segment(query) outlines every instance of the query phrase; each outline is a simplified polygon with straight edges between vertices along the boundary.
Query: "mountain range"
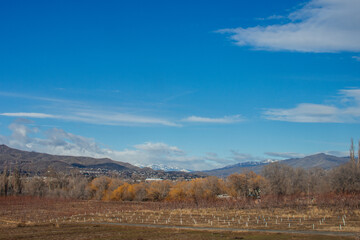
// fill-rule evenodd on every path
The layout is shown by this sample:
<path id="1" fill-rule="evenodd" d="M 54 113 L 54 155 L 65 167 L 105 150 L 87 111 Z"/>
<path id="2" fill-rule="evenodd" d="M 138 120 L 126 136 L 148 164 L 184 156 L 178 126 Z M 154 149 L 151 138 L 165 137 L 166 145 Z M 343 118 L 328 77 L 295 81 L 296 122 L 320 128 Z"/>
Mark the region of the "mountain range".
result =
<path id="1" fill-rule="evenodd" d="M 222 177 L 226 177 L 234 173 L 240 173 L 246 170 L 254 171 L 256 173 L 261 173 L 263 167 L 273 162 L 268 160 L 259 162 L 253 161 L 243 162 L 217 169 L 199 172 L 190 172 L 185 169 L 181 169 L 174 166 L 168 166 L 161 164 L 156 164 L 144 166 L 141 165 L 135 166 L 129 163 L 112 160 L 108 158 L 96 158 L 77 156 L 70 156 L 54 155 L 43 153 L 24 151 L 12 148 L 5 145 L 0 145 L 0 173 L 5 167 L 10 168 L 20 168 L 22 172 L 32 175 L 35 174 L 44 174 L 50 169 L 60 172 L 68 173 L 75 170 L 82 173 L 107 174 L 115 172 L 125 177 L 130 177 L 134 175 L 145 177 L 161 177 L 169 179 L 173 179 L 177 177 L 191 178 L 208 175 Z M 318 167 L 327 170 L 343 164 L 349 161 L 349 157 L 339 157 L 321 153 L 300 158 L 294 158 L 277 161 L 295 168 L 300 167 L 307 169 Z"/>
<path id="2" fill-rule="evenodd" d="M 146 167 L 150 168 L 154 170 L 160 170 L 168 172 L 174 171 L 185 172 L 191 172 L 191 170 L 186 169 L 176 166 L 172 165 L 160 164 L 148 164 L 146 165 L 138 163 L 133 165 L 142 168 Z"/>
<path id="3" fill-rule="evenodd" d="M 349 161 L 351 159 L 348 157 L 338 157 L 321 153 L 311 155 L 301 158 L 294 158 L 283 160 L 279 160 L 275 162 L 278 162 L 296 168 L 300 167 L 306 169 L 317 168 L 322 168 L 328 170 L 341 165 Z M 226 177 L 234 173 L 240 173 L 246 170 L 254 171 L 254 172 L 259 174 L 264 166 L 269 164 L 275 161 L 264 161 L 260 162 L 250 161 L 227 166 L 222 168 L 205 171 L 202 171 L 206 174 L 221 177 Z"/>

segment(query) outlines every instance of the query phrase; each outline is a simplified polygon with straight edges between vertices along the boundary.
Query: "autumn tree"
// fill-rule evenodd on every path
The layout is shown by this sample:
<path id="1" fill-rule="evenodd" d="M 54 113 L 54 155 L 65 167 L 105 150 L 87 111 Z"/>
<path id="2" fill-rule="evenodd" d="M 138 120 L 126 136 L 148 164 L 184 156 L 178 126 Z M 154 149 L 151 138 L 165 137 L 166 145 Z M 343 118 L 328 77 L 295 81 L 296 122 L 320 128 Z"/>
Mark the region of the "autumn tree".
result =
<path id="1" fill-rule="evenodd" d="M 106 194 L 110 184 L 111 180 L 110 178 L 105 176 L 100 176 L 102 177 L 98 177 L 92 180 L 90 184 L 90 188 L 94 199 L 99 200 L 103 199 Z"/>
<path id="2" fill-rule="evenodd" d="M 113 191 L 111 195 L 111 200 L 115 200 L 120 201 L 118 200 L 126 201 L 130 201 L 134 200 L 135 196 L 134 189 L 133 185 L 130 184 L 125 182 Z"/>
<path id="3" fill-rule="evenodd" d="M 209 176 L 211 177 L 203 178 L 198 178 L 190 181 L 189 183 L 190 185 L 188 189 L 189 189 L 189 198 L 193 200 L 196 204 L 204 200 L 212 200 L 216 198 L 219 194 L 225 193 L 225 187 L 226 189 L 224 182 L 218 178 L 214 176 Z"/>
<path id="4" fill-rule="evenodd" d="M 190 183 L 185 181 L 179 181 L 173 186 L 169 192 L 168 198 L 169 200 L 178 201 L 185 201 L 189 200 L 190 190 Z"/>
<path id="5" fill-rule="evenodd" d="M 124 183 L 123 181 L 117 178 L 108 178 L 108 184 L 105 190 L 103 195 L 102 200 L 111 200 L 112 198 L 113 191 L 114 191 L 120 186 Z"/>
<path id="6" fill-rule="evenodd" d="M 229 190 L 230 195 L 236 197 L 259 197 L 260 195 L 261 189 L 263 189 L 266 183 L 266 180 L 261 176 L 252 171 L 246 171 L 245 173 L 239 174 L 236 173 L 229 176 L 227 179 Z"/>
<path id="7" fill-rule="evenodd" d="M 266 181 L 265 178 L 260 175 L 259 175 L 252 171 L 248 172 L 246 172 L 246 176 L 249 193 L 250 196 L 255 197 L 260 197 L 261 192 L 264 191 L 266 185 Z"/>
<path id="8" fill-rule="evenodd" d="M 155 201 L 159 201 L 163 200 L 167 197 L 171 187 L 171 182 L 166 180 L 162 181 L 156 181 L 152 182 L 147 190 L 147 194 L 149 199 Z"/>

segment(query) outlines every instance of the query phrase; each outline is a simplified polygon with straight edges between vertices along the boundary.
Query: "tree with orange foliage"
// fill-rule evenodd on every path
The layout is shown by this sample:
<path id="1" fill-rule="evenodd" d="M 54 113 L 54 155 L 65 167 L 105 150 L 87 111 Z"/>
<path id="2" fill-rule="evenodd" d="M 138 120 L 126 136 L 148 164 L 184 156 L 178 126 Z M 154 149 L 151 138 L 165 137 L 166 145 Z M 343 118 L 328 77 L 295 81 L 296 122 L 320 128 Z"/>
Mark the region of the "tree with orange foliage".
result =
<path id="1" fill-rule="evenodd" d="M 169 192 L 168 199 L 174 201 L 183 201 L 188 200 L 189 195 L 190 191 L 190 183 L 185 181 L 182 181 L 178 182 L 171 188 Z"/>
<path id="2" fill-rule="evenodd" d="M 198 178 L 193 180 L 189 182 L 190 184 L 189 190 L 190 197 L 195 201 L 193 202 L 197 203 L 201 200 L 213 200 L 220 194 L 224 193 L 225 191 L 225 185 L 222 180 L 216 177 L 212 176 L 205 178 Z"/>
<path id="3" fill-rule="evenodd" d="M 231 196 L 238 197 L 259 197 L 260 195 L 261 190 L 266 183 L 266 181 L 262 176 L 258 175 L 252 171 L 251 171 L 240 174 L 233 174 L 228 177 L 227 180 L 229 188 L 229 193 Z"/>
<path id="4" fill-rule="evenodd" d="M 112 180 L 108 177 L 102 176 L 92 180 L 90 184 L 90 188 L 92 192 L 93 198 L 99 200 L 103 199 L 105 195 L 111 181 Z"/>
<path id="5" fill-rule="evenodd" d="M 134 190 L 134 186 L 128 183 L 124 183 L 112 192 L 111 196 L 111 200 L 115 200 L 120 201 L 118 200 L 125 201 L 130 201 L 134 200 L 135 196 Z"/>
<path id="6" fill-rule="evenodd" d="M 102 198 L 102 200 L 109 201 L 107 200 L 112 200 L 112 194 L 117 188 L 123 184 L 123 181 L 117 178 L 110 178 L 109 182 L 108 183 L 107 187 Z"/>
<path id="7" fill-rule="evenodd" d="M 152 182 L 147 190 L 147 192 L 148 198 L 154 201 L 159 201 L 163 200 L 167 197 L 171 187 L 171 182 L 167 180 L 163 180 L 165 181 L 156 181 Z"/>
<path id="8" fill-rule="evenodd" d="M 246 173 L 246 177 L 248 182 L 248 191 L 249 189 L 248 195 L 254 197 L 258 198 L 260 197 L 261 189 L 266 185 L 266 181 L 265 178 L 260 175 L 257 175 L 255 172 L 251 171 Z"/>

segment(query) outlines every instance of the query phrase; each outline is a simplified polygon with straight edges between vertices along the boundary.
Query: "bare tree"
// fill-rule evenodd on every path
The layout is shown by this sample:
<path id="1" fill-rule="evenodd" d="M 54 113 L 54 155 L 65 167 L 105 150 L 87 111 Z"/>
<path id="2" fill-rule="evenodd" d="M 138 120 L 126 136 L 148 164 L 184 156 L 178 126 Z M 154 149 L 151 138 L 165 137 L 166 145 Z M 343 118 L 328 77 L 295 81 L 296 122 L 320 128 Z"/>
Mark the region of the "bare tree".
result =
<path id="1" fill-rule="evenodd" d="M 0 193 L 1 195 L 6 196 L 8 195 L 9 187 L 9 176 L 8 172 L 7 167 L 5 167 L 1 176 L 0 181 L 1 186 L 0 187 L 1 189 Z"/>
<path id="2" fill-rule="evenodd" d="M 360 168 L 360 141 L 359 139 L 358 146 L 358 157 L 357 164 L 357 168 Z"/>
<path id="3" fill-rule="evenodd" d="M 142 201 L 146 199 L 147 195 L 147 184 L 145 183 L 137 183 L 139 184 L 134 184 L 134 193 L 135 195 L 134 200 L 137 201 Z"/>
<path id="4" fill-rule="evenodd" d="M 290 193 L 293 194 L 295 194 L 306 193 L 308 189 L 308 182 L 309 176 L 307 171 L 302 168 L 296 168 L 291 176 L 291 179 L 288 180 L 290 180 L 292 185 Z"/>
<path id="5" fill-rule="evenodd" d="M 235 174 L 237 173 L 230 175 L 227 179 L 228 184 L 231 191 L 231 195 L 235 196 L 236 197 L 246 197 L 247 195 L 248 187 L 248 183 L 245 174 Z"/>
<path id="6" fill-rule="evenodd" d="M 12 180 L 13 192 L 15 195 L 19 195 L 22 194 L 23 186 L 22 180 L 21 177 L 21 172 L 18 166 L 14 169 L 16 170 L 13 172 Z"/>
<path id="7" fill-rule="evenodd" d="M 308 194 L 324 193 L 329 192 L 333 189 L 333 187 L 329 178 L 329 174 L 323 169 L 318 167 L 317 168 L 313 168 L 308 171 Z"/>
<path id="8" fill-rule="evenodd" d="M 355 160 L 354 147 L 353 139 L 351 138 L 350 153 L 350 159 L 351 163 L 355 164 Z"/>
<path id="9" fill-rule="evenodd" d="M 26 195 L 27 194 L 33 196 L 37 196 L 41 197 L 46 196 L 47 191 L 47 187 L 45 182 L 44 182 L 43 178 L 39 177 L 32 177 L 32 178 L 28 180 L 25 184 Z"/>
<path id="10" fill-rule="evenodd" d="M 352 162 L 347 163 L 347 164 L 340 166 L 332 171 L 330 174 L 333 187 L 333 188 L 336 192 L 347 193 L 359 193 L 360 191 L 360 169 L 354 166 Z"/>
<path id="11" fill-rule="evenodd" d="M 359 165 L 360 145 L 360 141 L 359 144 L 358 155 L 358 159 L 356 162 L 355 159 L 354 150 L 353 139 L 351 139 L 350 154 L 350 162 L 344 165 L 338 167 L 332 170 L 330 174 L 329 174 L 333 185 L 333 189 L 338 192 L 345 193 L 360 193 L 360 169 Z"/>
<path id="12" fill-rule="evenodd" d="M 69 187 L 68 185 L 69 190 L 68 195 L 70 198 L 81 199 L 89 199 L 90 197 L 90 190 L 88 187 L 89 183 L 87 179 L 85 177 L 75 176 L 74 176 L 69 179 Z"/>
<path id="13" fill-rule="evenodd" d="M 295 170 L 291 167 L 287 165 L 276 162 L 265 166 L 263 169 L 263 174 L 269 183 L 271 192 L 279 196 L 290 194 L 293 194 L 296 188 L 304 190 L 304 184 L 300 181 L 305 181 L 303 176 L 304 175 L 303 171 L 299 170 L 298 174 L 295 174 Z M 298 187 L 293 185 L 298 183 Z M 295 178 L 298 176 L 299 180 Z M 303 186 L 300 186 L 300 182 L 301 184 Z"/>

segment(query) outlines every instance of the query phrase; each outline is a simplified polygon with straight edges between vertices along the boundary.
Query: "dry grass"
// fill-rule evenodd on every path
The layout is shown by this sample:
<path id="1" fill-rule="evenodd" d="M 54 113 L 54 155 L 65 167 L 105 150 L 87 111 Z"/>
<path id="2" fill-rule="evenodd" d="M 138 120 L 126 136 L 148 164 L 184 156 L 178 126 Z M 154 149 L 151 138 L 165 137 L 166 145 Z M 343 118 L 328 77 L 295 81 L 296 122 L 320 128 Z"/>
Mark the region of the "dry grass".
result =
<path id="1" fill-rule="evenodd" d="M 6 228 L 19 229 L 26 234 L 27 229 L 40 230 L 49 228 L 53 231 L 58 232 L 54 226 L 60 226 L 67 231 L 73 232 L 83 228 L 84 224 L 103 223 L 117 223 L 144 224 L 174 226 L 185 226 L 206 227 L 240 229 L 263 229 L 313 231 L 360 232 L 360 210 L 349 210 L 311 207 L 299 209 L 289 208 L 281 208 L 263 209 L 259 208 L 245 209 L 213 208 L 177 208 L 175 204 L 170 206 L 164 203 L 107 202 L 54 199 L 27 197 L 9 197 L 0 199 L 0 231 Z M 103 225 L 100 229 L 107 228 Z M 168 230 L 164 231 L 165 236 Z M 13 230 L 15 235 L 17 231 Z"/>

